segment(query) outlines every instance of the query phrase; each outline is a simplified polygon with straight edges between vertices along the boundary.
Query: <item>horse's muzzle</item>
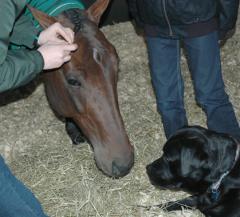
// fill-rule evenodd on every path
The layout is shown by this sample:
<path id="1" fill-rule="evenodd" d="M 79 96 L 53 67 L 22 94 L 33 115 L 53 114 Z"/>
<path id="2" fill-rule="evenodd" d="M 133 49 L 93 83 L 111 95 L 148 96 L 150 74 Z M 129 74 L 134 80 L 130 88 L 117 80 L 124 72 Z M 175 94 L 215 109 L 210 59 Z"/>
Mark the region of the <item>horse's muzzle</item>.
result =
<path id="1" fill-rule="evenodd" d="M 131 151 L 130 152 L 122 156 L 116 156 L 109 158 L 103 155 L 97 154 L 97 156 L 95 151 L 95 157 L 96 163 L 99 169 L 101 170 L 107 175 L 114 178 L 119 178 L 124 176 L 128 174 L 133 166 L 134 162 L 134 153 L 135 152 Z"/>
<path id="2" fill-rule="evenodd" d="M 132 160 L 126 165 L 119 164 L 117 161 L 113 161 L 112 164 L 112 176 L 118 178 L 118 177 L 122 177 L 128 174 L 133 166 L 134 162 L 134 157 L 130 159 Z"/>

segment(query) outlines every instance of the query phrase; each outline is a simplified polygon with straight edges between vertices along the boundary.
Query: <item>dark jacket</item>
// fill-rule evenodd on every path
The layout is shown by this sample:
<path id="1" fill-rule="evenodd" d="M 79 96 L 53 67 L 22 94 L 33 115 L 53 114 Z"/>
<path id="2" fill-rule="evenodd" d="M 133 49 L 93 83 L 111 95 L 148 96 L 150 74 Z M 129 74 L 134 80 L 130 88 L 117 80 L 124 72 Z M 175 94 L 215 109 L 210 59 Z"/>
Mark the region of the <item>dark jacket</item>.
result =
<path id="1" fill-rule="evenodd" d="M 131 13 L 136 20 L 138 25 L 145 25 L 145 24 L 157 26 L 161 28 L 164 35 L 172 36 L 177 35 L 184 36 L 184 30 L 187 25 L 196 23 L 205 22 L 215 17 L 218 19 L 219 25 L 219 31 L 220 31 L 225 33 L 234 28 L 237 19 L 239 3 L 239 0 L 128 0 Z"/>

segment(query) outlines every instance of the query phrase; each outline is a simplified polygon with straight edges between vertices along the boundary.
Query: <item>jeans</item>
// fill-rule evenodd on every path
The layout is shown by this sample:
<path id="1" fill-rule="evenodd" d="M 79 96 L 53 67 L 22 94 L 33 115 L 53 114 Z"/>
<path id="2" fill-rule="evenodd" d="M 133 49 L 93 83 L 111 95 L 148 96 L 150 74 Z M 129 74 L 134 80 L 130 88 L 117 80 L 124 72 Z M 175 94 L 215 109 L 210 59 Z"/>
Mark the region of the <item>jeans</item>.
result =
<path id="1" fill-rule="evenodd" d="M 200 37 L 187 38 L 182 41 L 187 55 L 188 65 L 192 76 L 195 93 L 195 97 L 197 102 L 203 109 L 207 117 L 207 125 L 209 129 L 219 132 L 228 133 L 236 138 L 240 139 L 240 129 L 233 108 L 225 91 L 224 82 L 222 77 L 221 66 L 220 51 L 218 43 L 218 33 L 216 31 Z M 155 91 L 157 102 L 157 106 L 158 110 L 161 115 L 166 137 L 168 138 L 178 129 L 188 124 L 186 113 L 184 106 L 184 83 L 181 74 L 180 60 L 181 56 L 180 47 L 180 41 L 158 37 L 146 37 L 151 73 L 152 83 Z"/>
<path id="2" fill-rule="evenodd" d="M 47 217 L 43 212 L 43 211 L 39 202 L 34 196 L 32 192 L 23 185 L 11 172 L 7 166 L 4 162 L 3 158 L 0 155 L 0 217 Z"/>

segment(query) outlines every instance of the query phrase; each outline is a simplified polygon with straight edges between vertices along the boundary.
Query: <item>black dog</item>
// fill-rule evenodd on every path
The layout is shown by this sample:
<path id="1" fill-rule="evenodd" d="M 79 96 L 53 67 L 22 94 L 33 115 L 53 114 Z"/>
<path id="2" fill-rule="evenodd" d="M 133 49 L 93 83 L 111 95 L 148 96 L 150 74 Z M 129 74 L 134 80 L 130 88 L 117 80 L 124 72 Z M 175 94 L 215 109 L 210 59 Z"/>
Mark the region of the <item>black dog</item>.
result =
<path id="1" fill-rule="evenodd" d="M 238 143 L 235 139 L 228 135 L 211 131 L 198 126 L 194 126 L 181 129 L 167 141 L 163 149 L 164 153 L 162 157 L 147 166 L 147 172 L 152 184 L 169 189 L 183 190 L 193 195 L 184 199 L 164 204 L 168 211 L 180 210 L 182 206 L 199 209 L 204 214 L 208 217 L 240 217 L 240 166 L 239 153 L 240 147 Z"/>

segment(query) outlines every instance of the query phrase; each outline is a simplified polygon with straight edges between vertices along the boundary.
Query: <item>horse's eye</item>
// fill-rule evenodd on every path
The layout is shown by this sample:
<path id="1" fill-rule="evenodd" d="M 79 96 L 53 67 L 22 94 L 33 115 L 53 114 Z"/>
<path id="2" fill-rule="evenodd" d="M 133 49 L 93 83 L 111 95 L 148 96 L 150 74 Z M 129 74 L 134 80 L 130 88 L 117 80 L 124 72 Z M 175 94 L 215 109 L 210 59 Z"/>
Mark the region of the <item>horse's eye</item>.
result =
<path id="1" fill-rule="evenodd" d="M 93 48 L 93 57 L 96 62 L 99 63 L 101 62 L 101 56 L 97 49 L 95 48 Z"/>
<path id="2" fill-rule="evenodd" d="M 81 86 L 81 84 L 77 79 L 73 78 L 68 78 L 67 80 L 68 84 L 72 86 L 79 87 Z"/>

